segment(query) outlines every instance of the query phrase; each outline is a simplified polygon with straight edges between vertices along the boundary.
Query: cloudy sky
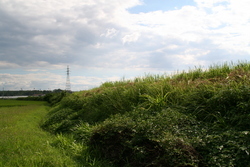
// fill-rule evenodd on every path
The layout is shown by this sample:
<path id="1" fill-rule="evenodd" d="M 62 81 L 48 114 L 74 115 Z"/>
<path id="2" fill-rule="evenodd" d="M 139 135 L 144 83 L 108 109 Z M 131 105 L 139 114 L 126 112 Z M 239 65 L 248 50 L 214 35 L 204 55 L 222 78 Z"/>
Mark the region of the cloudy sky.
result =
<path id="1" fill-rule="evenodd" d="M 0 0 L 0 89 L 10 90 L 31 89 L 51 90 L 60 88 L 65 90 L 67 64 L 70 68 L 71 89 L 76 91 L 93 88 L 107 81 L 112 81 L 141 76 L 148 74 L 162 74 L 185 70 L 198 66 L 206 67 L 212 64 L 241 60 L 250 61 L 250 5 L 249 0 L 125 0 L 6 0 Z"/>

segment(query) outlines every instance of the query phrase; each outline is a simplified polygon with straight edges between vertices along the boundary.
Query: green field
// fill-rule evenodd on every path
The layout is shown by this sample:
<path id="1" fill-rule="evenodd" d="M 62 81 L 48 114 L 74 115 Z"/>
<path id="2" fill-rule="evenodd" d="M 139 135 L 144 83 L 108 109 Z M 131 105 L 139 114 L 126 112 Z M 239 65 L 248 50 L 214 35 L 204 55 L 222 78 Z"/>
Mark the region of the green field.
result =
<path id="1" fill-rule="evenodd" d="M 30 101 L 20 100 L 4 99 L 0 99 L 0 107 L 15 107 L 20 106 L 35 105 L 39 105 L 45 102 Z"/>
<path id="2" fill-rule="evenodd" d="M 40 129 L 39 125 L 42 120 L 47 113 L 48 109 L 45 102 L 28 101 L 8 100 L 0 100 L 0 167 L 48 167 L 73 166 L 77 166 L 73 160 L 62 150 L 52 145 L 58 141 L 58 137 L 50 135 L 50 134 Z"/>

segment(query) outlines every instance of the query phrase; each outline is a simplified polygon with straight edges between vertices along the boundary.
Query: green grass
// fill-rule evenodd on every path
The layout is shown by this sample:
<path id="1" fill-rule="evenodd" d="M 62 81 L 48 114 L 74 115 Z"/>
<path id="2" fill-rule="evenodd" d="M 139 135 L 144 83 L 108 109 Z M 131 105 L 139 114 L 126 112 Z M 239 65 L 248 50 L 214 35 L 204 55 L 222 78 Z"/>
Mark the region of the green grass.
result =
<path id="1" fill-rule="evenodd" d="M 42 124 L 42 128 L 47 130 L 57 135 L 67 136 L 71 140 L 76 140 L 76 143 L 82 143 L 85 154 L 80 154 L 78 158 L 90 157 L 98 159 L 98 162 L 104 161 L 116 166 L 173 166 L 191 166 L 195 167 L 202 166 L 237 166 L 242 167 L 249 166 L 250 158 L 250 85 L 250 63 L 246 62 L 241 62 L 237 63 L 227 63 L 220 65 L 216 64 L 209 67 L 208 69 L 196 68 L 169 76 L 165 75 L 148 75 L 130 80 L 125 80 L 113 82 L 106 82 L 99 87 L 91 90 L 78 92 L 64 96 L 60 102 L 55 104 Z M 68 151 L 74 153 L 74 151 Z"/>
<path id="2" fill-rule="evenodd" d="M 40 129 L 39 124 L 41 120 L 47 112 L 47 108 L 44 104 L 44 102 L 40 102 L 8 100 L 0 100 L 0 154 L 0 166 L 5 167 L 29 167 L 27 166 L 33 167 L 38 166 L 36 167 L 63 166 L 73 166 L 76 164 L 72 160 L 56 148 L 50 145 L 55 141 L 55 137 Z"/>
<path id="3" fill-rule="evenodd" d="M 30 101 L 19 100 L 5 99 L 0 99 L 0 107 L 11 107 L 24 106 L 31 105 L 40 104 L 44 102 Z"/>
<path id="4" fill-rule="evenodd" d="M 49 107 L 48 107 L 47 103 L 39 101 L 1 100 L 0 101 L 0 167 L 86 167 L 90 166 L 95 167 L 110 167 L 111 165 L 100 158 L 91 156 L 91 152 L 86 145 L 75 141 L 71 134 L 66 136 L 59 134 L 55 136 L 48 133 L 41 129 L 40 125 L 48 112 Z"/>

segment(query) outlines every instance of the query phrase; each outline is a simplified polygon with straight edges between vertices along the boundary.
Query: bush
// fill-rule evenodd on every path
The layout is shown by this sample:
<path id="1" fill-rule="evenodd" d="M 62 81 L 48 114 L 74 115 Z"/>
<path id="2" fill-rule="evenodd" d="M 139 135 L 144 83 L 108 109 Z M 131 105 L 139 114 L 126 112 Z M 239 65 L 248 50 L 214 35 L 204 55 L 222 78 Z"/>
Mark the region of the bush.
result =
<path id="1" fill-rule="evenodd" d="M 44 96 L 44 100 L 48 102 L 51 106 L 53 106 L 60 102 L 68 93 L 66 91 L 62 91 L 62 92 L 51 93 L 47 94 Z"/>
<path id="2" fill-rule="evenodd" d="M 70 119 L 74 114 L 70 108 L 63 108 L 65 109 L 60 109 L 57 111 L 56 109 L 56 112 L 52 110 L 48 119 L 43 123 L 41 127 L 53 133 L 57 133 L 64 132 L 70 131 L 69 130 L 73 124 L 72 124 Z"/>
<path id="3" fill-rule="evenodd" d="M 136 111 L 132 114 L 128 113 L 124 115 L 117 115 L 103 122 L 103 123 L 96 127 L 90 139 L 90 144 L 93 149 L 98 149 L 102 154 L 106 158 L 118 166 L 123 166 L 127 165 L 134 166 L 189 166 L 198 166 L 201 161 L 198 153 L 195 149 L 189 142 L 188 135 L 192 129 L 190 125 L 194 126 L 197 122 L 191 118 L 172 109 L 167 109 L 152 115 L 143 110 L 141 111 Z"/>

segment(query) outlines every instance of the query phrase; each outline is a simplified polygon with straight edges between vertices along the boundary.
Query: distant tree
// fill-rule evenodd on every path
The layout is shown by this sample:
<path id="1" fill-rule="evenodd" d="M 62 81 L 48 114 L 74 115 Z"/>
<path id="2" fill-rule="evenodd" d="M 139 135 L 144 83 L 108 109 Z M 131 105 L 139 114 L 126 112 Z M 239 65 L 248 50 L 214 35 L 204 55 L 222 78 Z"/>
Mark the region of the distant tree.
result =
<path id="1" fill-rule="evenodd" d="M 65 91 L 61 89 L 54 89 L 53 92 L 55 93 L 59 93 Z"/>

